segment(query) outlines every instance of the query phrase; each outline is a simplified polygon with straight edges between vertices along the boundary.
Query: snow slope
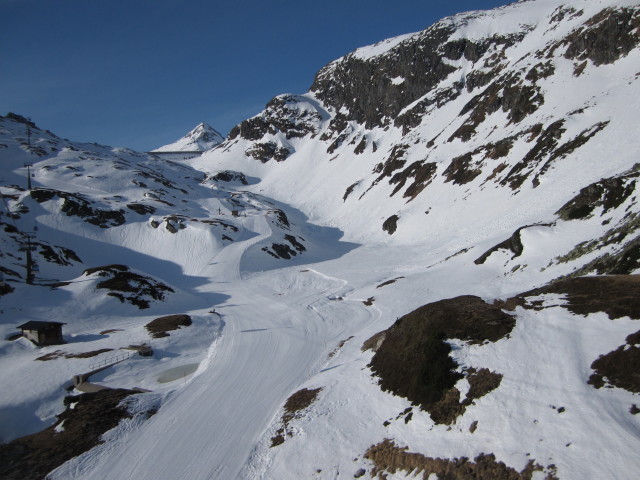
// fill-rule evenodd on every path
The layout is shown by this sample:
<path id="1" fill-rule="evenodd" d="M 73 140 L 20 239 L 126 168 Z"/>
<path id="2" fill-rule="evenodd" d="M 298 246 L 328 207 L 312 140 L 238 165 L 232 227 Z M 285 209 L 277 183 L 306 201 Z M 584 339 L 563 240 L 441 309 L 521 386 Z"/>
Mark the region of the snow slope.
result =
<path id="1" fill-rule="evenodd" d="M 364 342 L 422 304 L 465 295 L 504 300 L 566 275 L 638 273 L 637 136 L 628 134 L 638 129 L 638 4 L 628 0 L 579 1 L 537 0 L 520 2 L 489 12 L 471 12 L 440 21 L 433 28 L 360 49 L 324 67 L 307 94 L 277 96 L 259 115 L 239 124 L 222 144 L 199 157 L 180 164 L 131 151 L 63 140 L 32 125 L 29 145 L 24 119 L 0 118 L 3 206 L 0 266 L 12 291 L 0 296 L 0 333 L 4 339 L 27 319 L 64 321 L 65 345 L 36 348 L 24 340 L 1 341 L 0 437 L 6 442 L 54 423 L 71 377 L 121 353 L 128 345 L 151 341 L 154 357 L 130 357 L 90 379 L 103 386 L 151 389 L 136 397 L 162 406 L 148 421 L 125 422 L 105 435 L 106 442 L 58 467 L 51 479 L 373 478 L 379 465 L 369 448 L 386 440 L 430 459 L 472 459 L 485 452 L 519 473 L 530 461 L 542 468 L 530 478 L 636 478 L 640 429 L 638 393 L 612 384 L 599 389 L 588 383 L 595 359 L 621 347 L 638 329 L 637 315 L 610 320 L 605 313 L 572 314 L 566 294 L 532 297 L 513 311 L 516 326 L 506 338 L 478 344 L 449 339 L 459 370 L 485 368 L 502 375 L 499 386 L 476 400 L 449 425 L 439 423 L 407 399 L 382 391 L 368 366 L 375 353 L 361 350 Z M 116 297 L 125 293 L 98 287 L 103 278 L 89 268 L 119 264 L 151 285 L 166 285 L 162 300 L 145 290 L 146 309 Z M 145 327 L 156 316 L 188 313 L 194 323 L 153 340 Z M 284 424 L 286 399 L 303 388 L 320 390 L 315 401 Z M 37 243 L 33 256 L 40 267 L 33 285 L 25 285 L 24 265 L 28 231 Z M 420 478 L 419 473 L 388 467 L 387 478 Z M 33 189 L 27 190 L 24 163 L 31 162 Z M 468 379 L 456 383 L 463 397 L 471 392 Z M 112 349 L 86 358 L 63 356 Z M 284 443 L 271 446 L 282 428 Z M 35 358 L 58 352 L 47 362 Z"/>
<path id="2" fill-rule="evenodd" d="M 183 152 L 205 151 L 210 149 L 221 143 L 225 139 L 222 135 L 210 126 L 204 122 L 202 122 L 184 136 L 175 142 L 157 148 L 151 152 Z"/>

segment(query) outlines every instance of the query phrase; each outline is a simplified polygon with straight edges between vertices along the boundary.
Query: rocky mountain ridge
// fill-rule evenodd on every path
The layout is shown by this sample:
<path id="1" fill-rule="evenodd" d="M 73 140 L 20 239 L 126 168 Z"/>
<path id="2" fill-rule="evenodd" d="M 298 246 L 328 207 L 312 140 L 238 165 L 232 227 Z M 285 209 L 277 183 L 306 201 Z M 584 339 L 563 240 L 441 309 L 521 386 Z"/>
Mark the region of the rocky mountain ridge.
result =
<path id="1" fill-rule="evenodd" d="M 502 222 L 512 233 L 529 225 L 554 223 L 558 216 L 532 214 L 539 199 L 555 212 L 570 202 L 585 202 L 584 188 L 624 201 L 606 186 L 620 183 L 634 169 L 637 140 L 627 133 L 634 122 L 627 100 L 634 96 L 639 78 L 633 64 L 638 53 L 640 12 L 634 2 L 585 2 L 540 1 L 517 3 L 488 12 L 472 12 L 445 19 L 424 31 L 357 50 L 319 70 L 308 94 L 275 97 L 264 112 L 237 125 L 224 144 L 195 163 L 201 168 L 232 167 L 263 178 L 262 187 L 273 192 L 283 185 L 283 172 L 302 181 L 293 196 L 314 217 L 339 225 L 348 233 L 382 240 L 389 233 L 393 242 L 413 243 L 416 229 L 432 229 L 493 197 L 497 203 L 511 207 L 493 212 L 475 212 L 489 223 L 498 216 L 512 216 L 518 210 L 519 222 Z M 367 212 L 360 221 L 350 213 L 358 209 Z M 622 195 L 635 205 L 634 196 Z M 333 191 L 336 184 L 343 186 L 339 192 Z M 606 155 L 606 163 L 596 159 Z"/>

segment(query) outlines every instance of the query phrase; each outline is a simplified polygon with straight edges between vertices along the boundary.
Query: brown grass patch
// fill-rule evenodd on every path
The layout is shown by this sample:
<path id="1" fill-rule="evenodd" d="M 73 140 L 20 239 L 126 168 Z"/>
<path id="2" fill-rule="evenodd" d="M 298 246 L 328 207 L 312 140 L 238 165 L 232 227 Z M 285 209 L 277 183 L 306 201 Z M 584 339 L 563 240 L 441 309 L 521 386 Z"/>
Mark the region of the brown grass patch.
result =
<path id="1" fill-rule="evenodd" d="M 183 326 L 189 326 L 192 324 L 191 317 L 185 314 L 179 314 L 175 315 L 170 315 L 157 318 L 146 325 L 147 330 L 148 330 L 153 338 L 159 338 L 169 336 L 168 331 L 176 330 Z"/>
<path id="2" fill-rule="evenodd" d="M 630 335 L 626 339 L 626 344 L 607 354 L 601 356 L 592 363 L 591 368 L 595 370 L 587 382 L 596 388 L 600 388 L 609 385 L 627 390 L 634 393 L 640 393 L 640 348 L 636 345 L 640 344 L 640 331 Z"/>
<path id="3" fill-rule="evenodd" d="M 525 306 L 525 298 L 550 293 L 565 294 L 568 304 L 566 308 L 574 314 L 585 315 L 598 312 L 605 312 L 611 320 L 627 316 L 633 319 L 640 319 L 640 275 L 610 275 L 605 276 L 597 276 L 570 278 L 563 279 L 542 287 L 520 294 L 502 303 L 503 307 L 519 305 Z"/>
<path id="4" fill-rule="evenodd" d="M 381 346 L 384 341 L 386 337 L 386 331 L 381 331 L 371 337 L 364 342 L 361 351 L 364 352 L 371 349 L 374 353 L 378 351 L 379 347 Z"/>
<path id="5" fill-rule="evenodd" d="M 493 372 L 485 368 L 477 370 L 472 368 L 466 370 L 463 374 L 471 386 L 464 400 L 460 401 L 461 392 L 454 387 L 444 391 L 440 399 L 422 408 L 428 411 L 433 421 L 437 424 L 451 425 L 455 422 L 457 418 L 465 413 L 467 407 L 474 404 L 475 400 L 484 396 L 499 387 L 503 376 L 499 373 Z"/>
<path id="6" fill-rule="evenodd" d="M 382 389 L 406 398 L 428 412 L 435 423 L 451 424 L 474 399 L 476 394 L 481 396 L 498 386 L 501 376 L 484 369 L 479 371 L 471 370 L 467 372 L 472 389 L 464 403 L 460 403 L 460 393 L 453 385 L 466 374 L 457 371 L 458 366 L 449 355 L 452 348 L 445 339 L 459 339 L 474 343 L 499 340 L 508 334 L 515 325 L 515 319 L 496 306 L 488 304 L 478 297 L 462 296 L 425 305 L 399 319 L 385 332 L 384 337 L 372 338 L 365 342 L 365 348 L 378 347 L 369 366 L 374 374 L 379 377 L 379 384 Z"/>
<path id="7" fill-rule="evenodd" d="M 302 389 L 296 392 L 288 398 L 284 405 L 284 409 L 285 411 L 281 419 L 282 426 L 271 439 L 271 447 L 274 447 L 283 443 L 284 443 L 286 435 L 291 435 L 289 428 L 290 422 L 296 418 L 300 418 L 304 410 L 308 408 L 316 399 L 322 388 L 312 389 Z"/>
<path id="8" fill-rule="evenodd" d="M 121 329 L 110 329 L 102 331 L 98 334 L 102 335 L 106 335 L 120 331 L 124 331 Z"/>
<path id="9" fill-rule="evenodd" d="M 424 480 L 428 479 L 431 474 L 435 474 L 440 480 L 530 480 L 534 472 L 543 470 L 546 474 L 546 480 L 557 480 L 554 465 L 544 468 L 531 460 L 520 473 L 502 462 L 496 461 L 494 454 L 482 454 L 471 460 L 466 457 L 451 459 L 431 458 L 418 453 L 407 452 L 408 447 L 398 447 L 392 440 L 386 439 L 380 443 L 369 448 L 363 457 L 373 462 L 374 466 L 370 473 L 372 478 L 386 479 L 388 474 L 394 474 L 401 470 L 416 476 L 421 473 Z"/>
<path id="10" fill-rule="evenodd" d="M 99 439 L 102 434 L 118 425 L 121 419 L 131 417 L 125 407 L 117 407 L 125 397 L 139 392 L 121 389 L 116 389 L 83 394 L 65 398 L 66 410 L 59 415 L 56 424 L 38 433 L 16 439 L 5 445 L 0 445 L 0 477 L 4 480 L 44 479 L 47 474 L 70 459 L 87 451 L 103 441 Z M 54 429 L 64 421 L 63 430 L 58 432 Z M 75 404 L 73 409 L 68 408 L 71 403 Z"/>

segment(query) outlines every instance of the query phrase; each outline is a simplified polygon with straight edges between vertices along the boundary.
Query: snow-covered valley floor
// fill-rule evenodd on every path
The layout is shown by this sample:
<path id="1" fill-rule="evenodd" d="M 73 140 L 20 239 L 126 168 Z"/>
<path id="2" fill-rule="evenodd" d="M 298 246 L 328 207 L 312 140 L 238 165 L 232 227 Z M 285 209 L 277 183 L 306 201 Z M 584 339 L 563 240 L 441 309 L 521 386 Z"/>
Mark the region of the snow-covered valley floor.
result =
<path id="1" fill-rule="evenodd" d="M 397 418 L 411 403 L 381 391 L 366 366 L 372 355 L 360 352 L 363 342 L 404 314 L 428 302 L 473 293 L 487 299 L 505 298 L 546 281 L 545 275 L 504 277 L 500 264 L 464 269 L 477 254 L 474 250 L 450 258 L 455 251 L 446 246 L 434 250 L 419 246 L 362 245 L 341 241 L 336 229 L 306 224 L 299 211 L 279 203 L 291 221 L 291 228 L 317 249 L 308 252 L 314 263 L 304 263 L 304 253 L 293 260 L 293 265 L 273 258 L 261 249 L 274 236 L 273 201 L 244 192 L 235 195 L 255 207 L 236 220 L 239 230 L 235 241 L 186 266 L 192 275 L 161 276 L 178 292 L 164 303 L 154 302 L 150 310 L 153 314 L 188 313 L 195 323 L 151 342 L 156 354 L 150 359 L 133 356 L 91 379 L 111 388 L 141 387 L 152 391 L 138 395 L 162 406 L 147 422 L 124 422 L 105 436 L 109 441 L 68 462 L 50 474 L 55 479 L 118 479 L 337 478 L 373 464 L 361 456 L 373 444 L 390 437 L 437 457 L 475 456 L 490 449 L 499 460 L 520 471 L 529 459 L 561 467 L 562 478 L 584 478 L 594 470 L 588 459 L 602 448 L 602 441 L 590 433 L 607 431 L 613 417 L 628 409 L 631 395 L 623 391 L 598 392 L 584 382 L 591 360 L 616 348 L 636 327 L 634 320 L 607 320 L 605 313 L 592 316 L 580 335 L 577 322 L 583 321 L 559 308 L 541 313 L 522 312 L 513 340 L 467 350 L 462 342 L 455 355 L 460 364 L 487 367 L 505 374 L 505 388 L 482 400 L 455 424 L 454 431 L 434 424 L 426 413 L 415 409 L 410 424 Z M 78 305 L 100 295 L 80 282 L 52 290 L 41 287 L 42 298 L 26 308 L 29 291 L 18 289 L 11 298 L 13 309 L 40 317 L 54 305 L 69 316 L 69 344 L 34 350 L 21 343 L 5 346 L 3 362 L 19 375 L 5 373 L 3 380 L 23 410 L 17 419 L 41 400 L 48 399 L 48 411 L 38 410 L 46 426 L 61 409 L 62 385 L 97 359 L 56 359 L 40 363 L 33 358 L 61 349 L 69 353 L 121 346 L 125 343 L 150 341 L 142 325 L 156 315 L 139 316 L 113 298 L 101 297 L 95 319 Z M 323 388 L 319 400 L 294 426 L 283 445 L 271 448 L 283 402 L 300 388 Z M 615 461 L 633 466 L 629 456 L 638 443 L 640 425 L 628 413 L 621 425 L 633 419 L 627 439 L 612 435 L 618 458 L 604 463 L 601 472 L 615 472 Z M 164 371 L 197 364 L 197 370 L 166 383 L 158 381 Z M 584 393 L 601 398 L 574 412 L 570 408 Z M 546 337 L 558 339 L 534 355 L 522 353 Z M 557 410 L 550 405 L 566 407 L 572 420 L 559 427 Z M 474 438 L 468 429 L 474 418 L 482 424 Z M 567 456 L 564 445 L 579 445 L 577 453 Z M 117 331 L 106 335 L 97 334 L 105 326 Z M 610 411 L 602 418 L 593 418 L 594 411 Z M 188 228 L 176 235 L 201 234 Z M 543 330 L 531 329 L 533 322 L 542 322 Z M 524 441 L 533 427 L 539 434 Z M 508 420 L 499 413 L 512 408 Z M 555 377 L 559 365 L 564 365 L 561 377 Z M 113 350 L 96 358 L 113 356 Z M 36 384 L 24 380 L 29 374 Z"/>

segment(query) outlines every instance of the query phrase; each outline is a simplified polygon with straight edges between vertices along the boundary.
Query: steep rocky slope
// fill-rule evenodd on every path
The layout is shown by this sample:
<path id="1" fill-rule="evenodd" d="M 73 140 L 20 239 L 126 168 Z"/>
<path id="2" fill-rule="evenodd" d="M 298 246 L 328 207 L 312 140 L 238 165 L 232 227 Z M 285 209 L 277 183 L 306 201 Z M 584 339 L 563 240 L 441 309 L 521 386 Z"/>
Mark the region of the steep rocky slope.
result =
<path id="1" fill-rule="evenodd" d="M 232 168 L 263 178 L 260 189 L 274 195 L 282 192 L 312 217 L 340 226 L 352 239 L 411 244 L 438 235 L 432 246 L 467 231 L 466 248 L 489 248 L 510 237 L 525 236 L 534 227 L 556 237 L 557 244 L 568 242 L 563 257 L 585 267 L 582 271 L 629 273 L 636 265 L 616 269 L 610 257 L 634 257 L 637 207 L 634 192 L 638 144 L 634 131 L 638 76 L 639 11 L 632 1 L 595 2 L 547 0 L 517 3 L 488 12 L 472 12 L 445 19 L 421 32 L 392 39 L 352 52 L 319 70 L 308 94 L 278 96 L 261 113 L 234 128 L 225 143 L 193 164 L 205 169 Z M 526 248 L 517 247 L 508 269 L 528 263 Z M 605 239 L 624 231 L 614 246 Z M 593 245 L 595 229 L 600 240 Z"/>

